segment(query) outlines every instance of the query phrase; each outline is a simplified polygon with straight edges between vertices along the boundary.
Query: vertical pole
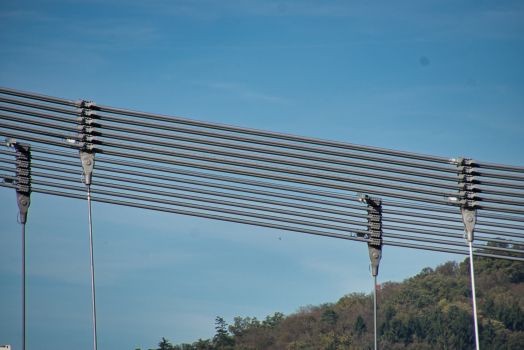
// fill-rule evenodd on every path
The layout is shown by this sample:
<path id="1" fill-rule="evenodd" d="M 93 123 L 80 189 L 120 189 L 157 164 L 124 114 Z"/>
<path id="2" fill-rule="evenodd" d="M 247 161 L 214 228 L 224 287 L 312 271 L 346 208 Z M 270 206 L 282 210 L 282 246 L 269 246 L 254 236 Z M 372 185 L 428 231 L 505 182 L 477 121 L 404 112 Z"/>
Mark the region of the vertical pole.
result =
<path id="1" fill-rule="evenodd" d="M 23 277 L 22 286 L 23 292 L 22 315 L 23 332 L 22 343 L 22 349 L 25 350 L 26 336 L 26 257 L 25 259 L 26 251 L 26 237 L 25 239 L 26 231 L 26 226 L 25 221 L 22 225 L 22 259 Z"/>
<path id="2" fill-rule="evenodd" d="M 94 263 L 93 242 L 92 227 L 91 206 L 90 189 L 90 185 L 87 185 L 87 198 L 88 202 L 89 224 L 90 250 L 91 262 L 91 273 L 92 295 L 92 301 L 93 323 L 94 349 L 97 350 L 97 337 L 96 314 L 96 309 L 95 286 L 95 278 Z"/>
<path id="3" fill-rule="evenodd" d="M 472 247 L 472 243 L 470 240 L 469 244 L 470 260 L 471 283 L 472 289 L 473 311 L 474 319 L 475 330 L 476 344 L 476 349 L 479 350 L 479 344 L 478 323 L 477 315 L 476 296 L 475 289 L 474 272 L 474 268 Z"/>
<path id="4" fill-rule="evenodd" d="M 472 243 L 474 239 L 474 231 L 476 220 L 476 209 L 470 203 L 466 202 L 467 206 L 463 206 L 461 209 L 463 220 L 465 227 L 466 238 L 469 243 L 470 263 L 472 293 L 473 311 L 475 331 L 476 345 L 476 349 L 479 350 L 479 345 L 478 322 L 477 316 L 476 297 L 475 293 L 474 270 L 473 254 L 472 247 Z"/>
<path id="5" fill-rule="evenodd" d="M 90 254 L 92 297 L 93 330 L 94 350 L 97 350 L 97 337 L 96 314 L 96 306 L 95 283 L 94 253 L 93 239 L 92 224 L 92 215 L 91 202 L 90 189 L 95 160 L 94 157 L 95 153 L 81 149 L 80 152 L 80 156 L 84 172 L 85 180 L 85 185 L 87 189 L 88 212 L 89 226 Z"/>
<path id="6" fill-rule="evenodd" d="M 30 205 L 31 183 L 31 161 L 30 144 L 20 143 L 12 139 L 7 140 L 7 146 L 16 149 L 17 171 L 17 180 L 16 178 L 17 185 L 16 194 L 20 220 L 19 222 L 22 226 L 22 298 L 22 349 L 25 350 L 26 346 L 26 225 L 28 214 L 28 209 Z"/>
<path id="7" fill-rule="evenodd" d="M 377 288 L 376 290 L 377 283 L 377 279 L 376 275 L 372 276 L 374 277 L 374 345 L 375 345 L 374 349 L 377 350 L 378 350 L 377 343 Z"/>
<path id="8" fill-rule="evenodd" d="M 79 152 L 85 179 L 84 183 L 87 189 L 88 212 L 89 226 L 90 254 L 91 279 L 92 291 L 92 303 L 93 325 L 93 334 L 94 350 L 97 350 L 97 337 L 96 314 L 95 276 L 93 236 L 92 227 L 92 215 L 91 202 L 90 189 L 95 162 L 95 154 L 92 150 L 92 144 L 83 144 L 83 145 Z M 85 129 L 83 126 L 81 135 L 84 139 L 88 139 L 91 143 L 93 136 L 83 134 L 87 131 L 91 132 L 93 128 Z M 81 124 L 85 124 L 87 121 L 84 115 L 86 111 L 83 109 L 81 114 L 82 118 Z M 84 107 L 85 101 L 82 100 L 78 102 L 82 108 Z"/>

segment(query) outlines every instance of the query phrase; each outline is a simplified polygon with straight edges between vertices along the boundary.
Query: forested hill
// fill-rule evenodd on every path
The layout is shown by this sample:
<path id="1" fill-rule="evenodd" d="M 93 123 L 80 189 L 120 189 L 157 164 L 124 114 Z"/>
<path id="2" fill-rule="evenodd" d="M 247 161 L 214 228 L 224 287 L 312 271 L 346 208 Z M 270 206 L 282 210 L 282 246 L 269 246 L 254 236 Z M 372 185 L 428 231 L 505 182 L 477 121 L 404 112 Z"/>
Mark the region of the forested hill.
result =
<path id="1" fill-rule="evenodd" d="M 424 268 L 419 274 L 400 283 L 394 282 L 384 283 L 378 293 L 378 317 L 379 349 L 474 349 L 474 335 L 469 268 L 469 257 L 460 263 L 448 262 L 435 268 Z M 173 345 L 164 337 L 155 349 L 198 350 L 254 350 L 273 349 L 277 350 L 322 349 L 336 350 L 343 349 L 373 349 L 373 296 L 355 293 L 341 297 L 338 302 L 300 308 L 296 313 L 286 316 L 278 312 L 262 321 L 248 317 L 236 317 L 230 326 L 221 316 L 216 319 L 216 335 L 211 339 L 204 340 L 200 339 L 192 344 Z M 475 257 L 475 277 L 479 320 L 481 349 L 515 350 L 524 348 L 524 263 L 507 260 Z"/>

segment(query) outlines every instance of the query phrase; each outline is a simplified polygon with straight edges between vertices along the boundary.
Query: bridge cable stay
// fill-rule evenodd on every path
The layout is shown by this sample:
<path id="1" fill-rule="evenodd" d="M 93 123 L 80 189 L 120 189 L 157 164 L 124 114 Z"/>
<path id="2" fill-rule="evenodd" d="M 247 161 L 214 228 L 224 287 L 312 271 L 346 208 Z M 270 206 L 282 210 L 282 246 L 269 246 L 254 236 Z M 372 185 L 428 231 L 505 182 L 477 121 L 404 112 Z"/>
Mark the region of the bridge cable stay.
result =
<path id="1" fill-rule="evenodd" d="M 371 223 L 364 223 L 353 220 L 304 212 L 299 212 L 269 207 L 264 207 L 255 205 L 208 198 L 161 191 L 134 186 L 128 186 L 96 181 L 96 185 L 113 188 L 150 193 L 199 201 L 258 210 L 262 210 L 276 213 L 293 215 L 353 225 L 364 225 L 370 227 Z M 314 206 L 263 199 L 254 198 L 253 201 L 260 201 L 264 203 L 301 208 L 313 211 L 323 211 L 342 215 L 369 218 L 369 215 L 359 214 Z M 181 189 L 185 191 L 194 191 L 213 195 L 221 197 L 232 197 L 246 200 L 250 197 L 234 195 L 224 192 L 219 192 L 187 187 L 176 186 L 154 182 L 151 182 L 150 185 L 162 187 Z M 449 233 L 421 230 L 416 229 L 412 230 L 408 227 L 382 225 L 382 227 L 394 228 L 394 229 L 419 232 L 447 237 L 456 237 L 456 235 Z M 113 195 L 152 201 L 159 201 L 158 199 L 151 197 L 136 196 L 117 192 L 95 189 L 94 193 Z M 34 184 L 52 185 L 57 187 L 75 190 L 81 190 L 81 187 L 74 186 L 61 183 L 54 183 L 38 180 L 33 180 Z M 33 176 L 40 176 L 72 182 L 76 182 L 75 178 L 68 177 L 43 173 L 33 171 Z M 510 243 L 515 242 L 510 240 L 493 238 L 485 236 L 478 236 L 480 240 L 497 242 L 502 243 Z M 416 223 L 420 223 L 431 226 L 442 226 L 454 229 L 460 229 L 459 227 L 442 225 L 417 221 Z M 512 252 L 521 252 L 517 249 L 498 247 L 493 247 L 494 250 L 498 250 Z M 135 183 L 145 183 L 145 182 L 129 178 L 123 178 L 119 177 L 120 180 L 129 180 Z M 467 246 L 467 244 L 449 241 L 449 244 Z M 401 237 L 395 234 L 386 233 L 384 236 L 389 237 Z M 223 209 L 207 206 L 211 210 L 225 211 Z M 175 202 L 163 199 L 161 202 L 169 204 Z M 418 238 L 418 240 L 432 242 L 431 239 Z M 187 206 L 184 202 L 176 202 L 178 205 Z M 342 227 L 329 226 L 337 229 L 346 230 Z M 475 245 L 475 248 L 482 248 L 482 245 Z M 57 171 L 64 170 L 59 168 L 53 168 Z M 116 180 L 117 177 L 107 176 Z M 500 232 L 496 231 L 487 230 L 487 232 Z M 410 223 L 414 221 L 412 221 L 401 220 Z M 1 167 L 0 168 L 4 170 L 9 168 Z M 320 225 L 315 223 L 311 223 L 311 225 Z M 319 227 L 327 227 L 324 224 Z M 244 213 L 244 215 L 249 215 L 249 213 Z"/>
<path id="2" fill-rule="evenodd" d="M 469 255 L 470 261 L 476 344 L 478 348 L 478 331 L 473 263 L 474 259 L 495 258 L 524 261 L 524 167 L 479 162 L 465 158 L 448 158 L 278 133 L 98 105 L 84 100 L 69 100 L 0 87 L 0 136 L 31 142 L 32 160 L 31 191 L 68 198 L 87 199 L 90 237 L 94 341 L 97 348 L 93 240 L 91 214 L 92 201 L 304 233 L 367 243 L 374 281 L 374 316 L 376 349 L 377 283 L 378 267 L 384 245 Z M 16 174 L 0 174 L 4 181 L 0 186 L 22 191 L 23 160 L 0 157 L 0 170 Z M 77 174 L 80 168 L 85 177 L 84 186 L 68 174 Z M 488 244 L 475 244 L 470 219 L 472 215 L 476 239 Z M 13 155 L 0 149 L 0 155 Z M 467 244 L 462 238 L 465 229 Z M 87 189 L 87 197 L 81 193 Z"/>

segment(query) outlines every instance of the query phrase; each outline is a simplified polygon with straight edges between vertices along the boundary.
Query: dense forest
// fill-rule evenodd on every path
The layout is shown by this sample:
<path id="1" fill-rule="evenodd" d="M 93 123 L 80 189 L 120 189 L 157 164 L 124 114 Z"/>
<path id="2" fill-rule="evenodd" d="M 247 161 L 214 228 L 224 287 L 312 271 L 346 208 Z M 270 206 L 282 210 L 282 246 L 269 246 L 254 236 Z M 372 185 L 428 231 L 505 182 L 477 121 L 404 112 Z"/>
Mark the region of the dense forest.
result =
<path id="1" fill-rule="evenodd" d="M 474 349 L 475 338 L 472 311 L 469 257 L 460 263 L 450 261 L 433 269 L 426 267 L 418 274 L 401 282 L 385 282 L 377 293 L 379 349 L 465 349 Z M 264 319 L 235 317 L 232 324 L 228 325 L 222 317 L 216 317 L 216 335 L 211 339 L 200 339 L 191 344 L 174 345 L 167 339 L 163 338 L 154 350 L 256 350 L 270 349 L 281 350 L 323 349 L 330 350 L 353 349 L 373 349 L 373 295 L 354 293 L 342 297 L 338 302 L 302 307 L 296 313 L 286 316 L 279 312 Z M 524 262 L 480 257 L 474 257 L 474 263 L 481 349 L 511 350 L 524 349 Z M 492 247 L 501 244 L 489 243 Z M 488 247 L 485 252 L 491 252 Z"/>

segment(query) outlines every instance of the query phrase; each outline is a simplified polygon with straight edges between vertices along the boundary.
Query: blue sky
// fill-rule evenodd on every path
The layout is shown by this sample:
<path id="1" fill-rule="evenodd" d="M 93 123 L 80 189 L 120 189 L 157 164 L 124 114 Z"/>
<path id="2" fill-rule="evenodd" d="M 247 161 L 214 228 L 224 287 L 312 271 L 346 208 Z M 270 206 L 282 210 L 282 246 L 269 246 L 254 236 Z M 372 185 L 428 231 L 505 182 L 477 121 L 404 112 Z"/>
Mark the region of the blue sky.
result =
<path id="1" fill-rule="evenodd" d="M 524 165 L 524 5 L 518 1 L 252 1 L 204 0 L 182 1 L 5 1 L 0 1 L 0 86 L 67 98 L 92 100 L 100 104 L 209 121 L 449 157 L 467 157 L 488 162 Z M 213 337 L 215 316 L 223 316 L 229 323 L 238 315 L 262 318 L 279 310 L 288 315 L 301 306 L 338 300 L 345 293 L 371 291 L 373 281 L 368 271 L 367 249 L 364 244 L 97 203 L 93 206 L 98 299 L 99 349 L 145 349 L 155 346 L 163 336 L 177 343 Z M 87 349 L 92 346 L 87 208 L 83 201 L 33 194 L 27 231 L 27 300 L 28 348 L 53 349 Z M 16 222 L 15 191 L 0 188 L 0 344 L 21 345 L 21 228 Z M 460 257 L 446 254 L 385 247 L 378 281 L 402 280 L 429 266 Z"/>

